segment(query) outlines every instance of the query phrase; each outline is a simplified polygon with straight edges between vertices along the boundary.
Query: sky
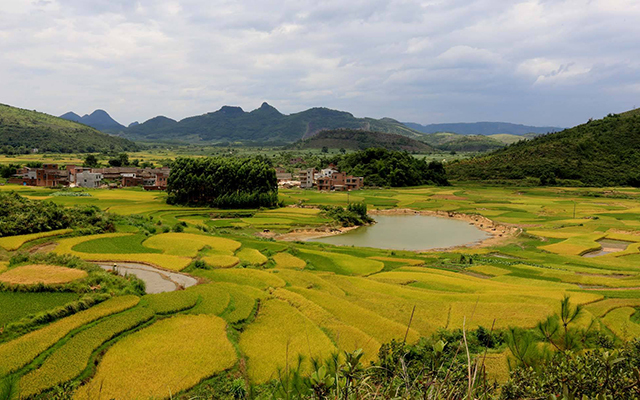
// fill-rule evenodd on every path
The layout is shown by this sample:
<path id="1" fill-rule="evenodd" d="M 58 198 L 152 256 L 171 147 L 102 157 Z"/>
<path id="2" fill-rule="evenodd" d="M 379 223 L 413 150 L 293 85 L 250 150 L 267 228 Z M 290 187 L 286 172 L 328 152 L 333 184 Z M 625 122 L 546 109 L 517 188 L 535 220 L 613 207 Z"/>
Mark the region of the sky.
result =
<path id="1" fill-rule="evenodd" d="M 313 107 L 325 107 L 348 111 L 359 117 L 387 118 L 422 123 L 501 121 L 533 125 L 567 127 L 640 105 L 640 0 L 472 0 L 422 1 L 400 0 L 229 0 L 142 1 L 127 0 L 0 0 L 0 103 L 60 115 L 70 110 L 82 115 L 102 108 L 124 125 L 162 115 L 177 119 L 217 110 L 224 105 L 237 105 L 248 111 L 257 108 L 264 100 L 287 115 Z"/>

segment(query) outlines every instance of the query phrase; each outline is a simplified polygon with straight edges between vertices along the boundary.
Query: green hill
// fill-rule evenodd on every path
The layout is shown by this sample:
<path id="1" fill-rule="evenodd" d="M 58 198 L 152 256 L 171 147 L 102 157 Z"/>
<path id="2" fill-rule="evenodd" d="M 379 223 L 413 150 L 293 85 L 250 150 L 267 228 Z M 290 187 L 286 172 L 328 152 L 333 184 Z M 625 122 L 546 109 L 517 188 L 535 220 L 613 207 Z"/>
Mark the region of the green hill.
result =
<path id="1" fill-rule="evenodd" d="M 218 111 L 188 118 L 175 122 L 164 120 L 160 122 L 154 119 L 124 130 L 123 136 L 134 140 L 151 141 L 216 142 L 231 141 L 254 142 L 272 142 L 291 143 L 301 139 L 310 137 L 323 130 L 340 128 L 374 130 L 387 133 L 393 133 L 415 137 L 422 136 L 419 132 L 413 130 L 392 119 L 384 118 L 379 120 L 368 118 L 356 118 L 351 113 L 323 108 L 314 108 L 298 113 L 284 115 L 267 103 L 263 103 L 261 107 L 250 112 L 246 112 L 240 107 L 224 106 Z"/>
<path id="2" fill-rule="evenodd" d="M 415 153 L 431 153 L 435 150 L 429 145 L 414 139 L 404 136 L 396 134 L 348 129 L 332 130 L 322 131 L 310 138 L 299 141 L 290 146 L 290 148 L 297 149 L 320 149 L 324 147 L 338 149 L 342 148 L 352 150 L 362 150 L 375 147 L 384 148 L 388 150 L 400 150 Z"/>
<path id="3" fill-rule="evenodd" d="M 423 141 L 433 146 L 446 151 L 469 152 L 482 152 L 494 150 L 504 147 L 506 144 L 499 140 L 488 136 L 476 135 L 465 135 L 453 133 L 444 132 L 440 133 L 426 134 L 422 137 Z"/>
<path id="4" fill-rule="evenodd" d="M 448 164 L 447 170 L 451 178 L 462 180 L 518 180 L 526 178 L 539 178 L 543 184 L 554 184 L 557 179 L 576 180 L 586 185 L 597 186 L 606 186 L 625 185 L 640 186 L 640 110 L 635 110 L 617 115 L 611 114 L 602 120 L 592 120 L 585 124 L 559 132 L 537 137 L 531 140 L 518 142 L 485 156 Z"/>
<path id="5" fill-rule="evenodd" d="M 35 111 L 27 110 L 0 104 L 0 151 L 6 153 L 18 152 L 23 153 L 35 148 L 42 152 L 61 152 L 65 153 L 76 152 L 127 151 L 134 151 L 138 148 L 136 144 L 126 139 L 108 135 L 88 126 Z"/>

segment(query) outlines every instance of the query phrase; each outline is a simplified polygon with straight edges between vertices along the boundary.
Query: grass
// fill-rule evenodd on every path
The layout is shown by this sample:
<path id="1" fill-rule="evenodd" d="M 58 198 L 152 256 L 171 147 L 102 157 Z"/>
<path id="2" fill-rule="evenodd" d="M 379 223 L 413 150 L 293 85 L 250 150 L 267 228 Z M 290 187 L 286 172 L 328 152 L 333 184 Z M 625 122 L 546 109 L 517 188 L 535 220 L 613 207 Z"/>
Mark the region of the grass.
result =
<path id="1" fill-rule="evenodd" d="M 139 302 L 139 298 L 135 296 L 124 296 L 114 298 L 86 310 L 52 323 L 45 327 L 0 345 L 0 376 L 3 376 L 26 365 L 39 355 L 75 329 L 106 316 L 123 311 L 134 306 Z"/>
<path id="2" fill-rule="evenodd" d="M 287 268 L 302 269 L 306 266 L 306 262 L 303 260 L 286 252 L 282 252 L 274 255 L 273 258 L 277 268 Z"/>
<path id="3" fill-rule="evenodd" d="M 121 399 L 166 398 L 192 387 L 205 378 L 232 367 L 237 359 L 234 348 L 227 338 L 225 321 L 217 317 L 206 315 L 182 315 L 160 321 L 134 334 L 125 337 L 108 350 L 98 367 L 95 377 L 86 385 L 80 388 L 76 395 L 76 399 L 113 398 Z"/>
<path id="4" fill-rule="evenodd" d="M 17 321 L 29 315 L 58 307 L 79 299 L 79 294 L 68 292 L 49 293 L 45 292 L 34 293 L 20 292 L 0 292 L 0 327 L 4 327 L 9 323 Z"/>
<path id="5" fill-rule="evenodd" d="M 36 264 L 17 267 L 0 274 L 0 282 L 15 285 L 32 285 L 40 283 L 45 285 L 52 284 L 62 284 L 85 278 L 89 275 L 83 270 L 64 267 L 51 265 L 46 265 Z"/>
<path id="6" fill-rule="evenodd" d="M 285 281 L 278 277 L 278 274 L 276 273 L 253 269 L 235 268 L 230 269 L 204 270 L 193 271 L 193 274 L 206 278 L 214 282 L 226 282 L 249 286 L 261 289 L 266 289 L 270 287 L 281 287 L 286 285 Z"/>
<path id="7" fill-rule="evenodd" d="M 261 306 L 260 311 L 255 321 L 241 334 L 239 346 L 248 359 L 248 374 L 251 381 L 255 383 L 262 383 L 277 377 L 276 370 L 295 367 L 298 356 L 304 356 L 306 360 L 303 368 L 308 371 L 310 367 L 309 358 L 322 360 L 328 357 L 335 349 L 332 342 L 319 327 L 287 303 L 280 300 L 268 300 Z"/>
<path id="8" fill-rule="evenodd" d="M 112 338 L 141 324 L 153 318 L 154 312 L 148 308 L 139 307 L 106 319 L 91 327 L 80 332 L 51 354 L 38 369 L 32 371 L 22 377 L 19 384 L 21 396 L 27 397 L 36 394 L 72 379 L 81 374 L 86 367 L 93 352 L 104 343 Z"/>
<path id="9" fill-rule="evenodd" d="M 47 232 L 34 233 L 32 234 L 3 237 L 0 238 L 0 247 L 1 247 L 8 251 L 14 251 L 19 249 L 24 243 L 47 237 L 52 237 L 67 234 L 73 231 L 72 229 L 64 229 L 60 230 L 56 230 Z"/>

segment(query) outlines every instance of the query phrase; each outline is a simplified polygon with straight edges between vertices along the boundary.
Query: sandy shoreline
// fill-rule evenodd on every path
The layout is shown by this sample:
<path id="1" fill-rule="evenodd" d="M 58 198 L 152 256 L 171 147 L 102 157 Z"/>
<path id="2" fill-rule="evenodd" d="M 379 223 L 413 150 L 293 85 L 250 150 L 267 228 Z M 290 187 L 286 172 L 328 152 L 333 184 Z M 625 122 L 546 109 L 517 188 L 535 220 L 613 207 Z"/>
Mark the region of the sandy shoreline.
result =
<path id="1" fill-rule="evenodd" d="M 495 246 L 504 242 L 511 238 L 519 235 L 523 230 L 519 227 L 501 224 L 480 215 L 473 215 L 454 212 L 425 210 L 421 211 L 409 209 L 389 209 L 387 210 L 373 210 L 369 211 L 369 215 L 421 215 L 454 219 L 464 221 L 489 234 L 489 238 L 476 242 L 463 245 L 441 248 L 425 249 L 417 252 L 432 251 L 449 251 L 464 248 L 481 248 Z M 337 235 L 359 228 L 359 227 L 336 228 L 326 227 L 321 227 L 313 229 L 308 229 L 296 230 L 282 234 L 278 234 L 274 232 L 261 233 L 257 236 L 272 238 L 276 240 L 289 241 L 301 241 Z"/>

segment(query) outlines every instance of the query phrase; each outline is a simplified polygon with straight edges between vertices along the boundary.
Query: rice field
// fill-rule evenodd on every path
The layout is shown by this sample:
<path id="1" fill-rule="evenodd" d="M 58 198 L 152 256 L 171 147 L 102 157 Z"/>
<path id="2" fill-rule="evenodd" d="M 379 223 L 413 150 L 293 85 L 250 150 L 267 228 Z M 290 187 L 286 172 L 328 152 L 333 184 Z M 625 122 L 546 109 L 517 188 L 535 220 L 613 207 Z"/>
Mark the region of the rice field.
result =
<path id="1" fill-rule="evenodd" d="M 45 360 L 39 368 L 30 372 L 23 377 L 19 384 L 21 396 L 31 396 L 72 379 L 79 375 L 87 366 L 91 355 L 100 345 L 121 333 L 131 329 L 151 319 L 154 314 L 150 309 L 139 307 L 131 311 L 123 313 L 107 319 L 81 332 L 74 336 Z"/>
<path id="2" fill-rule="evenodd" d="M 1 247 L 8 251 L 12 251 L 17 250 L 25 244 L 25 243 L 36 240 L 49 237 L 53 237 L 67 234 L 72 232 L 72 229 L 64 229 L 60 230 L 57 230 L 45 232 L 23 235 L 12 236 L 6 237 L 0 237 L 0 247 Z"/>
<path id="3" fill-rule="evenodd" d="M 124 296 L 114 298 L 91 308 L 55 322 L 45 327 L 0 345 L 0 376 L 3 376 L 24 366 L 44 351 L 56 343 L 70 332 L 75 329 L 106 316 L 123 311 L 134 306 L 139 302 L 139 298 L 135 296 Z"/>
<path id="4" fill-rule="evenodd" d="M 94 398 L 101 389 L 103 398 L 164 398 L 195 386 L 201 381 L 231 368 L 253 383 L 263 383 L 276 376 L 279 369 L 294 368 L 300 355 L 307 370 L 310 358 L 323 358 L 335 351 L 365 349 L 365 361 L 374 360 L 382 343 L 405 338 L 412 343 L 441 329 L 484 328 L 532 327 L 556 311 L 559 300 L 567 294 L 573 303 L 585 304 L 585 321 L 596 318 L 622 341 L 640 336 L 637 311 L 640 307 L 640 224 L 637 219 L 640 190 L 623 188 L 488 188 L 471 186 L 440 188 L 431 187 L 363 190 L 348 197 L 343 193 L 323 193 L 293 189 L 279 192 L 287 204 L 346 206 L 347 201 L 365 201 L 370 209 L 410 208 L 415 210 L 440 211 L 487 217 L 497 224 L 519 225 L 523 232 L 497 240 L 486 247 L 423 252 L 333 246 L 310 242 L 286 242 L 256 237 L 266 229 L 276 233 L 320 227 L 330 222 L 318 209 L 289 207 L 274 210 L 222 211 L 176 207 L 163 204 L 164 194 L 133 190 L 111 191 L 89 190 L 90 197 L 54 197 L 48 189 L 18 188 L 20 192 L 32 198 L 49 199 L 63 205 L 90 204 L 124 215 L 140 214 L 163 228 L 181 224 L 185 232 L 150 233 L 132 225 L 119 225 L 116 233 L 71 237 L 50 236 L 57 243 L 54 253 L 72 255 L 87 260 L 140 262 L 193 275 L 201 284 L 185 290 L 141 297 L 127 296 L 114 299 L 11 340 L 0 343 L 0 374 L 17 373 L 23 396 L 40 392 L 58 383 L 76 380 L 92 361 L 93 352 L 112 337 L 116 338 L 89 379 L 76 393 L 77 399 Z M 0 326 L 77 299 L 77 293 L 12 293 L 0 291 Z M 0 238 L 0 282 L 8 276 L 27 276 L 27 270 L 1 263 L 28 241 L 17 238 Z M 506 353 L 501 349 L 487 355 L 488 374 L 499 379 L 506 379 Z M 628 241 L 629 245 L 622 251 L 587 258 L 583 254 L 601 248 L 601 239 Z M 120 335 L 150 317 L 154 324 L 133 333 Z M 25 281 L 46 278 L 42 269 Z M 415 314 L 408 330 L 409 320 L 415 306 Z"/>
<path id="5" fill-rule="evenodd" d="M 51 265 L 35 264 L 37 265 L 29 265 L 13 268 L 4 273 L 0 274 L 0 281 L 12 285 L 26 285 L 43 284 L 47 285 L 62 284 L 85 278 L 89 275 L 83 270 Z"/>
<path id="6" fill-rule="evenodd" d="M 193 386 L 203 379 L 233 366 L 237 358 L 234 348 L 227 338 L 225 321 L 218 317 L 207 315 L 181 315 L 159 321 L 147 328 L 126 337 L 116 343 L 104 356 L 93 379 L 76 393 L 75 399 L 116 398 L 121 400 L 147 398 L 167 398 Z"/>

